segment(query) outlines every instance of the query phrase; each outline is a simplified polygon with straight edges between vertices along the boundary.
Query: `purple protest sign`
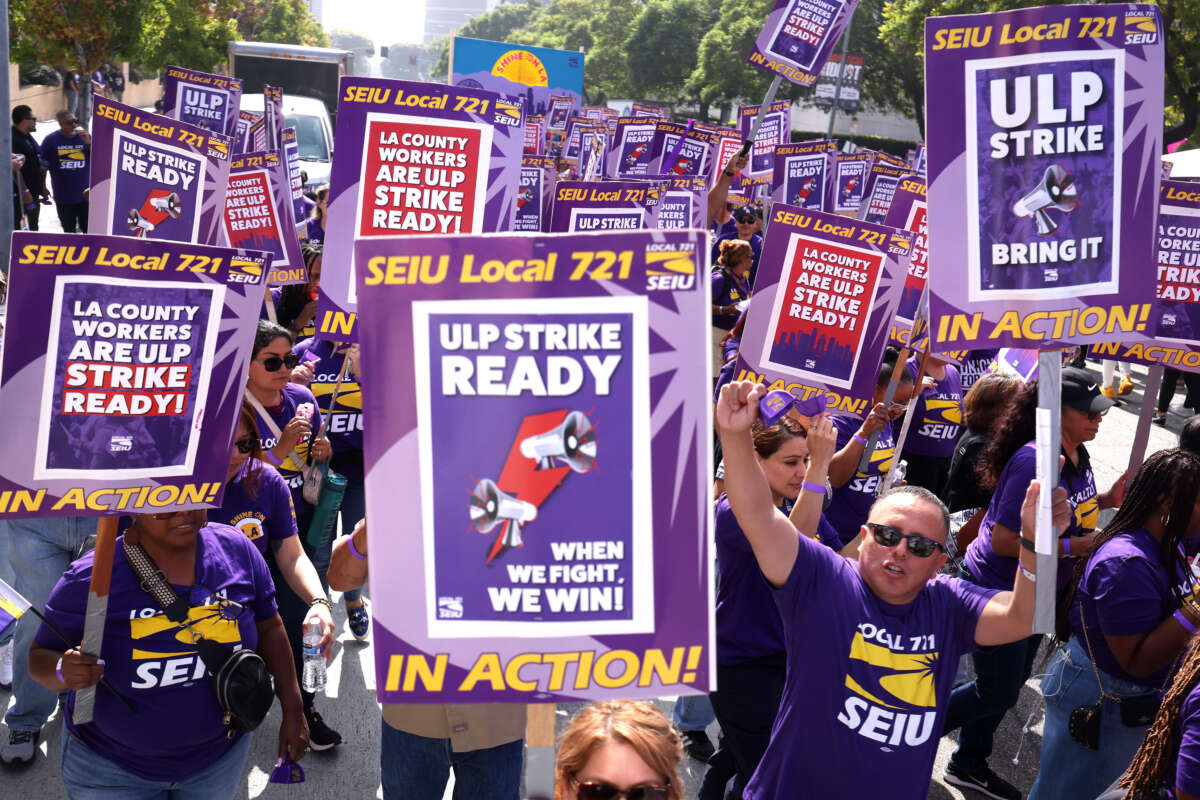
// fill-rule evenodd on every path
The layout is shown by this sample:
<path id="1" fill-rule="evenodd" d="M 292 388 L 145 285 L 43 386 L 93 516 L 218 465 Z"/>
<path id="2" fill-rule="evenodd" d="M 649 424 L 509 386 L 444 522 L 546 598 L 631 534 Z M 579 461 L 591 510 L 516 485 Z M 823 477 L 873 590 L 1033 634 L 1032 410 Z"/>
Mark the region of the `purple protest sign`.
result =
<path id="1" fill-rule="evenodd" d="M 648 174 L 653 175 L 665 174 L 675 176 L 707 174 L 711 156 L 713 137 L 706 133 L 695 129 L 689 131 L 686 125 L 668 121 L 657 121 Z"/>
<path id="2" fill-rule="evenodd" d="M 288 127 L 281 132 L 282 148 L 293 208 L 293 216 L 297 232 L 306 227 L 307 207 L 305 201 L 296 128 Z M 302 234 L 307 238 L 307 230 Z"/>
<path id="3" fill-rule="evenodd" d="M 770 175 L 774 167 L 774 153 L 777 146 L 790 142 L 791 126 L 791 102 L 787 100 L 772 102 L 757 132 L 752 148 L 748 172 L 754 176 Z M 761 105 L 741 105 L 739 109 L 739 122 L 741 135 L 744 140 L 748 138 L 754 120 L 759 112 Z"/>
<path id="4" fill-rule="evenodd" d="M 1002 13 L 928 19 L 926 27 L 927 115 L 935 124 L 928 131 L 928 157 L 931 258 L 935 263 L 960 266 L 966 273 L 931 282 L 931 319 L 936 343 L 956 347 L 1045 347 L 1051 343 L 1088 343 L 1119 340 L 1147 329 L 1154 296 L 1147 255 L 1153 251 L 1160 171 L 1164 60 L 1160 17 L 1156 5 L 1115 4 L 1034 8 Z"/>
<path id="5" fill-rule="evenodd" d="M 97 516 L 119 513 L 153 513 L 218 505 L 226 481 L 234 426 L 243 394 L 251 343 L 262 302 L 266 256 L 262 253 L 124 237 L 16 232 L 12 244 L 7 328 L 20 332 L 20 345 L 4 348 L 0 408 L 10 426 L 0 464 L 0 516 Z"/>
<path id="6" fill-rule="evenodd" d="M 232 147 L 230 137 L 99 97 L 95 99 L 88 229 L 100 233 L 215 245 L 224 243 L 222 215 Z"/>
<path id="7" fill-rule="evenodd" d="M 924 179 L 926 178 L 927 156 L 927 149 L 925 143 L 919 143 L 914 151 L 913 157 L 911 161 L 913 173 Z"/>
<path id="8" fill-rule="evenodd" d="M 652 210 L 648 227 L 667 229 L 702 229 L 706 227 L 708 183 L 701 177 L 676 176 L 663 180 L 662 196 Z"/>
<path id="9" fill-rule="evenodd" d="M 618 119 L 612 145 L 609 151 L 605 173 L 607 177 L 620 178 L 645 175 L 649 174 L 654 151 L 657 123 L 654 118 L 642 117 L 623 117 Z"/>
<path id="10" fill-rule="evenodd" d="M 566 131 L 566 136 L 561 155 L 562 158 L 578 163 L 581 143 L 581 134 L 584 128 L 592 127 L 592 121 L 580 116 L 571 116 Z"/>
<path id="11" fill-rule="evenodd" d="M 331 173 L 323 267 L 316 326 L 318 338 L 355 341 L 353 313 L 356 305 L 352 241 L 356 238 L 403 234 L 434 233 L 442 235 L 511 230 L 519 188 L 524 137 L 523 104 L 506 101 L 494 92 L 435 84 L 344 76 L 340 83 L 335 152 Z"/>
<path id="12" fill-rule="evenodd" d="M 525 154 L 522 158 L 520 189 L 517 195 L 513 230 L 519 232 L 540 232 L 549 227 L 549 210 L 552 202 L 554 182 L 554 161 L 552 157 Z"/>
<path id="13" fill-rule="evenodd" d="M 893 200 L 894 193 L 902 178 L 911 172 L 907 166 L 900 167 L 877 159 L 871 168 L 858 214 L 859 218 L 869 222 L 883 223 Z"/>
<path id="14" fill-rule="evenodd" d="M 832 168 L 832 178 L 828 185 L 825 209 L 832 213 L 855 216 L 862 202 L 874 156 L 869 153 L 837 153 Z"/>
<path id="15" fill-rule="evenodd" d="M 830 173 L 830 168 L 837 151 L 837 143 L 831 140 L 817 141 L 780 145 L 775 149 L 771 196 L 775 202 L 781 202 L 811 210 L 824 210 L 827 177 Z"/>
<path id="16" fill-rule="evenodd" d="M 573 114 L 576 103 L 575 97 L 568 95 L 551 95 L 549 108 L 546 113 L 546 130 L 565 134 Z"/>
<path id="17" fill-rule="evenodd" d="M 364 396 L 367 514 L 373 524 L 371 560 L 378 696 L 382 702 L 546 702 L 698 692 L 711 687 L 714 666 L 709 539 L 711 403 L 707 348 L 707 240 L 704 233 L 655 231 L 629 234 L 514 236 L 394 237 L 356 241 L 360 287 L 364 382 L 380 389 Z"/>
<path id="18" fill-rule="evenodd" d="M 906 347 L 917 314 L 921 296 L 925 288 L 928 275 L 928 219 L 925 181 L 914 176 L 903 178 L 897 186 L 883 224 L 913 233 L 914 238 L 912 251 L 890 340 Z"/>
<path id="19" fill-rule="evenodd" d="M 670 118 L 668 113 L 663 108 L 642 103 L 634 102 L 631 107 L 631 117 L 648 118 L 667 120 Z"/>
<path id="20" fill-rule="evenodd" d="M 749 63 L 775 73 L 794 83 L 809 87 L 814 83 L 857 5 L 858 0 L 776 0 L 774 7 L 770 13 L 749 57 Z"/>
<path id="21" fill-rule="evenodd" d="M 580 147 L 579 170 L 581 177 L 586 180 L 598 179 L 603 176 L 606 157 L 609 145 L 609 133 L 606 125 L 598 124 L 582 128 L 580 135 Z"/>
<path id="22" fill-rule="evenodd" d="M 556 233 L 612 231 L 633 231 L 649 227 L 655 208 L 661 200 L 666 186 L 666 181 L 649 180 L 631 181 L 560 181 L 556 186 L 549 230 Z"/>
<path id="23" fill-rule="evenodd" d="M 283 93 L 281 88 L 268 85 L 264 85 L 263 89 L 264 99 L 264 116 L 265 126 L 264 130 L 265 142 L 260 144 L 256 141 L 256 149 L 261 151 L 274 150 L 280 150 L 282 146 L 281 134 L 286 125 L 283 110 Z"/>
<path id="24" fill-rule="evenodd" d="M 828 394 L 830 410 L 861 414 L 868 408 L 876 383 L 877 373 L 899 298 L 912 246 L 912 234 L 895 229 L 784 204 L 773 205 L 737 363 L 738 378 L 768 383 L 770 389 L 785 389 L 805 400 L 815 395 Z"/>
<path id="25" fill-rule="evenodd" d="M 527 115 L 525 124 L 523 153 L 530 155 L 541 155 L 545 154 L 544 115 Z"/>
<path id="26" fill-rule="evenodd" d="M 168 65 L 164 79 L 163 114 L 196 127 L 217 132 L 233 137 L 236 131 L 242 92 L 242 80 Z"/>
<path id="27" fill-rule="evenodd" d="M 713 166 L 709 173 L 709 187 L 715 186 L 726 166 L 735 155 L 739 153 L 743 143 L 739 133 L 731 128 L 718 128 L 709 134 L 712 136 Z"/>
<path id="28" fill-rule="evenodd" d="M 235 124 L 234 145 L 236 153 L 256 151 L 255 142 L 263 138 L 262 130 L 265 123 L 264 115 L 244 110 L 240 110 Z"/>
<path id="29" fill-rule="evenodd" d="M 309 280 L 297 237 L 290 190 L 285 181 L 285 169 L 278 151 L 241 154 L 233 158 L 225 201 L 224 222 L 229 245 L 241 249 L 252 249 L 269 253 L 272 259 L 267 281 L 268 285 L 304 284 Z"/>

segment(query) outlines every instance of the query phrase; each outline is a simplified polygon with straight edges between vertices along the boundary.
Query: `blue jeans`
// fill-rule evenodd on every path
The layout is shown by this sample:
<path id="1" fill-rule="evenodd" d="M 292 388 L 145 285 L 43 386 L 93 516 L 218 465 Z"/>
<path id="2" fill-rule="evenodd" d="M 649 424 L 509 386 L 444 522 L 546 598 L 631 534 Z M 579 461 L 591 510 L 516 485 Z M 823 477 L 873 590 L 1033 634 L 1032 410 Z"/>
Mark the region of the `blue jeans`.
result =
<path id="1" fill-rule="evenodd" d="M 128 772 L 96 753 L 81 741 L 68 734 L 64 726 L 62 765 L 62 777 L 69 800 L 221 800 L 235 797 L 252 738 L 249 734 L 242 735 L 229 752 L 197 774 L 178 782 L 151 781 Z"/>
<path id="2" fill-rule="evenodd" d="M 381 753 L 382 786 L 384 800 L 441 800 L 452 768 L 455 776 L 453 800 L 520 800 L 520 785 L 523 762 L 523 740 L 518 740 L 491 748 L 453 753 L 449 739 L 433 739 L 410 734 L 391 727 L 384 720 L 382 724 Z"/>
<path id="3" fill-rule="evenodd" d="M 357 522 L 365 517 L 365 482 L 361 479 L 356 480 L 348 479 L 340 513 L 341 530 L 343 536 L 351 535 Z M 355 602 L 360 599 L 362 592 L 362 586 L 344 593 L 343 598 L 344 602 Z"/>
<path id="4" fill-rule="evenodd" d="M 708 695 L 686 695 L 678 697 L 672 712 L 672 722 L 682 731 L 705 731 L 710 724 L 716 719 L 712 705 Z"/>
<path id="5" fill-rule="evenodd" d="M 0 520 L 0 538 L 5 538 L 12 571 L 13 587 L 34 606 L 41 610 L 55 585 L 89 537 L 95 534 L 97 521 L 93 518 L 73 517 Z M 28 652 L 41 621 L 34 614 L 26 613 L 17 623 L 15 636 L 13 693 L 15 702 L 4 718 L 10 729 L 31 732 L 40 730 L 54 710 L 59 694 L 42 686 L 28 674 Z"/>
<path id="6" fill-rule="evenodd" d="M 1071 712 L 1080 706 L 1093 705 L 1101 698 L 1096 675 L 1083 644 L 1073 633 L 1066 646 L 1057 651 L 1042 682 L 1045 710 L 1040 772 L 1029 795 L 1029 800 L 1039 798 L 1084 798 L 1091 800 L 1099 795 L 1123 773 L 1140 745 L 1149 726 L 1130 728 L 1122 723 L 1118 704 L 1104 698 L 1101 711 L 1099 750 L 1093 751 L 1077 743 L 1070 735 L 1068 723 Z M 1148 693 L 1157 689 L 1136 684 L 1101 671 L 1104 692 L 1120 697 Z"/>

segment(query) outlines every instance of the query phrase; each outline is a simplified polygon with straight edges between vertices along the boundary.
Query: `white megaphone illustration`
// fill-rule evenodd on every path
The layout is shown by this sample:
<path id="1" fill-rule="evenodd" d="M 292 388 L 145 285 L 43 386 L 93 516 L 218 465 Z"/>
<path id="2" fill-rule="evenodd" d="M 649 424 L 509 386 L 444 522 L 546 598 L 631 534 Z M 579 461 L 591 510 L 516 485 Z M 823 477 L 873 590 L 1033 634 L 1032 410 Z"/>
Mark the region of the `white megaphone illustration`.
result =
<path id="1" fill-rule="evenodd" d="M 1047 167 L 1040 183 L 1013 206 L 1013 212 L 1019 217 L 1033 216 L 1039 236 L 1048 236 L 1058 230 L 1058 225 L 1047 213 L 1047 209 L 1053 209 L 1066 213 L 1073 211 L 1078 203 L 1078 199 L 1074 180 L 1059 164 Z"/>
<path id="2" fill-rule="evenodd" d="M 500 490 L 492 480 L 484 478 L 478 482 L 472 492 L 469 511 L 472 525 L 479 533 L 486 534 L 490 532 L 498 525 L 509 523 L 502 544 L 507 547 L 520 547 L 523 543 L 520 533 L 520 526 L 537 518 L 537 506 L 511 496 Z"/>
<path id="3" fill-rule="evenodd" d="M 181 215 L 182 202 L 180 196 L 174 192 L 169 193 L 171 194 L 159 197 L 152 197 L 149 202 L 156 210 L 168 214 L 171 218 L 178 219 Z"/>
<path id="4" fill-rule="evenodd" d="M 153 231 L 155 227 L 152 223 L 141 216 L 137 209 L 131 209 L 127 215 L 126 224 L 128 228 L 138 236 L 143 236 L 147 233 Z"/>
<path id="5" fill-rule="evenodd" d="M 596 458 L 596 444 L 594 427 L 586 415 L 578 410 L 570 412 L 560 425 L 546 432 L 525 438 L 520 443 L 521 455 L 538 461 L 538 470 L 554 467 L 554 459 L 558 459 L 578 473 L 586 473 L 594 466 Z"/>

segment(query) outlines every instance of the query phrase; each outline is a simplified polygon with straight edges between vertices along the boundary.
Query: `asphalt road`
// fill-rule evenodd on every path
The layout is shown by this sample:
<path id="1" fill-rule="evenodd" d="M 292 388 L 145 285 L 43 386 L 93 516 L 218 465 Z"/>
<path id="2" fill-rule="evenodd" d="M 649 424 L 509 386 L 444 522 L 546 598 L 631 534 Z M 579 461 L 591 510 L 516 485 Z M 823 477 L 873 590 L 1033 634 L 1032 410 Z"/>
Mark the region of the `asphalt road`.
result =
<path id="1" fill-rule="evenodd" d="M 329 724 L 342 733 L 346 743 L 327 754 L 310 754 L 302 763 L 308 774 L 303 785 L 283 786 L 266 783 L 277 749 L 278 714 L 276 709 L 257 732 L 238 798 L 380 798 L 378 758 L 380 716 L 374 693 L 373 653 L 370 643 L 356 643 L 345 627 L 345 614 L 339 601 L 334 603 L 339 639 L 329 675 L 327 696 L 316 705 Z M 1010 713 L 998 732 L 991 767 L 1026 792 L 1039 770 L 1042 705 L 1035 677 L 1022 691 L 1019 706 Z M 1096 441 L 1089 446 L 1099 489 L 1104 492 L 1125 469 L 1134 435 L 1145 369 L 1135 368 L 1136 390 L 1105 418 Z M 27 769 L 0 769 L 0 797 L 51 800 L 66 798 L 59 777 L 61 722 L 57 714 L 46 727 L 35 764 Z M 955 745 L 951 739 L 941 740 L 929 800 L 980 797 L 970 792 L 966 794 L 941 782 L 942 770 Z M 1185 417 L 1172 411 L 1167 429 L 1152 426 L 1149 452 L 1173 445 Z M 694 797 L 703 766 L 691 761 L 686 779 L 688 797 Z M 560 732 L 577 704 L 560 704 L 558 718 Z M 7 692 L 0 692 L 0 707 L 7 707 L 10 699 Z M 675 698 L 662 698 L 661 704 L 668 712 Z M 0 736 L 7 740 L 8 730 L 0 725 Z M 716 726 L 709 731 L 715 742 Z M 1098 364 L 1091 367 L 1099 378 Z"/>

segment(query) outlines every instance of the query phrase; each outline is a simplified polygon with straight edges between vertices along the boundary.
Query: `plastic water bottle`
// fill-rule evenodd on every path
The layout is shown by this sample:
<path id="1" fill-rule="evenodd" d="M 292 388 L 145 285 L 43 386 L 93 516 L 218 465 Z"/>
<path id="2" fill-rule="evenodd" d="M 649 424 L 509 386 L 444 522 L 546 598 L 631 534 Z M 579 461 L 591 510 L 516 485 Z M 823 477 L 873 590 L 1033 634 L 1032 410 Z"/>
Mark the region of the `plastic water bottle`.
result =
<path id="1" fill-rule="evenodd" d="M 304 625 L 302 662 L 302 687 L 304 691 L 316 694 L 324 692 L 326 685 L 326 664 L 320 649 L 321 634 L 318 626 L 312 625 Z"/>

